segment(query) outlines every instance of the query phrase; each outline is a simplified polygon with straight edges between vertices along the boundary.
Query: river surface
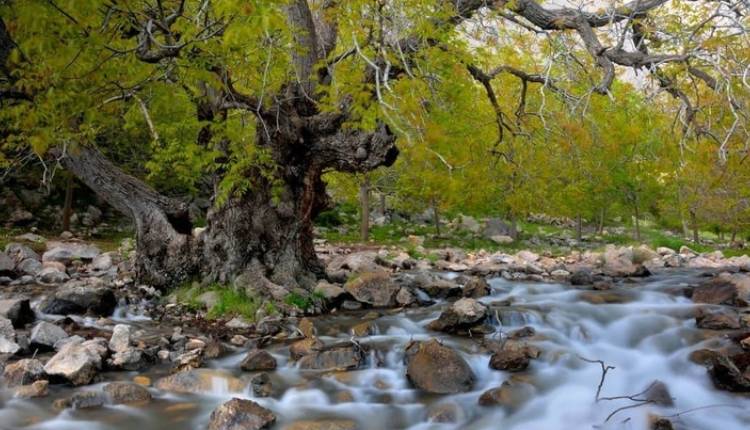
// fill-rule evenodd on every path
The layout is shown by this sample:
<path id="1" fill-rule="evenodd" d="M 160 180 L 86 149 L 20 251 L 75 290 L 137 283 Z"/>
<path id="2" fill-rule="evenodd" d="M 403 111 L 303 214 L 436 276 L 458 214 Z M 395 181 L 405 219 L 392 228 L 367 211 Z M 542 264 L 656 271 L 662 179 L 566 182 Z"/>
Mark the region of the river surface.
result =
<path id="1" fill-rule="evenodd" d="M 380 312 L 380 317 L 373 320 L 376 334 L 356 339 L 375 350 L 364 369 L 348 372 L 322 372 L 300 371 L 288 359 L 288 347 L 279 344 L 268 348 L 280 365 L 271 375 L 276 394 L 269 398 L 254 398 L 249 390 L 231 392 L 230 377 L 249 378 L 238 366 L 247 351 L 239 349 L 205 365 L 215 371 L 210 392 L 192 395 L 174 394 L 150 388 L 155 400 L 144 406 L 107 406 L 98 409 L 54 411 L 51 401 L 72 394 L 72 388 L 50 385 L 50 397 L 37 400 L 18 400 L 5 391 L 0 399 L 0 428 L 96 430 L 101 429 L 205 429 L 212 409 L 233 397 L 253 399 L 278 415 L 277 430 L 299 420 L 326 419 L 354 420 L 358 429 L 500 429 L 505 430 L 648 429 L 648 414 L 670 416 L 677 428 L 700 430 L 738 430 L 750 428 L 750 397 L 720 391 L 713 387 L 705 368 L 687 359 L 695 349 L 720 347 L 725 340 L 713 333 L 697 329 L 693 315 L 694 304 L 680 294 L 681 287 L 698 281 L 696 272 L 669 272 L 656 275 L 638 283 L 624 283 L 604 292 L 580 290 L 568 285 L 512 282 L 501 279 L 491 279 L 492 294 L 480 300 L 492 306 L 498 336 L 528 325 L 537 331 L 531 342 L 543 352 L 526 371 L 517 375 L 488 368 L 489 356 L 471 339 L 431 332 L 424 327 L 439 315 L 446 302 L 425 308 Z M 456 395 L 428 395 L 412 388 L 404 376 L 403 347 L 410 341 L 435 337 L 461 352 L 478 379 L 472 391 Z M 656 380 L 664 382 L 675 402 L 673 407 L 658 407 L 650 404 L 618 412 L 607 421 L 607 417 L 618 408 L 634 404 L 630 399 L 594 401 L 602 373 L 600 365 L 582 360 L 600 360 L 615 368 L 608 371 L 601 393 L 602 398 L 638 394 Z M 480 407 L 476 401 L 485 390 L 496 387 L 510 379 L 529 383 L 534 387 L 527 400 L 513 407 Z M 352 339 L 349 328 L 362 322 L 367 312 L 334 314 L 314 319 L 320 337 L 326 344 Z M 144 373 L 154 379 L 167 374 L 167 368 L 153 368 L 143 372 L 114 372 L 102 374 L 105 380 L 129 380 Z M 458 422 L 447 424 L 429 422 L 428 415 L 446 405 L 454 411 Z M 150 321 L 131 316 L 128 323 L 149 329 Z M 102 383 L 78 389 L 101 390 Z"/>

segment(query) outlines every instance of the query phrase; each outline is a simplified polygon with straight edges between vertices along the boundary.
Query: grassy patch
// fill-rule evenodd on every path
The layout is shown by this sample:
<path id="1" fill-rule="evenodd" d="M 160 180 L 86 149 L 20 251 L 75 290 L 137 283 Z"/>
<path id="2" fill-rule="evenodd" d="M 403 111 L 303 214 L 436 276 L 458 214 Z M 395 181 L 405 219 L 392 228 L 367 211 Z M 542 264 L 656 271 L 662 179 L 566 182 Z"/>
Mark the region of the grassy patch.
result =
<path id="1" fill-rule="evenodd" d="M 291 292 L 285 297 L 284 301 L 287 305 L 294 306 L 304 311 L 306 311 L 314 307 L 316 302 L 320 302 L 325 298 L 321 293 L 315 292 L 308 296 L 304 296 L 295 292 Z"/>
<path id="2" fill-rule="evenodd" d="M 239 316 L 251 321 L 255 319 L 256 314 L 263 304 L 261 300 L 255 297 L 249 297 L 243 292 L 237 291 L 227 286 L 217 284 L 213 284 L 207 287 L 201 287 L 194 282 L 180 287 L 172 291 L 171 296 L 179 303 L 188 307 L 193 310 L 200 310 L 204 307 L 199 297 L 208 292 L 213 292 L 216 297 L 216 303 L 208 310 L 207 317 L 211 319 Z M 266 304 L 266 311 L 269 313 L 275 313 L 277 309 L 271 304 L 271 310 Z"/>
<path id="3" fill-rule="evenodd" d="M 208 311 L 208 318 L 224 318 L 232 316 L 240 316 L 252 321 L 255 317 L 258 310 L 261 306 L 259 298 L 249 297 L 244 293 L 225 287 L 215 290 L 218 295 L 218 302 Z"/>

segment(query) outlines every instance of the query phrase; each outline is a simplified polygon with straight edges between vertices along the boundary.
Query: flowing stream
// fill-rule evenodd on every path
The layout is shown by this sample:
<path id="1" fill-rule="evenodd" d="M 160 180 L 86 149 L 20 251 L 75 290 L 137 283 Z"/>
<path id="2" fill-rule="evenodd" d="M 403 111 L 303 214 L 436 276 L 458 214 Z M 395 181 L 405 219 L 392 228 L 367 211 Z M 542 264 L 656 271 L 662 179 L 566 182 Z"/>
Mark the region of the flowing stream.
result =
<path id="1" fill-rule="evenodd" d="M 491 279 L 492 294 L 480 300 L 492 307 L 498 336 L 524 326 L 534 327 L 536 334 L 529 342 L 543 351 L 525 372 L 515 374 L 489 369 L 489 356 L 473 339 L 430 332 L 424 326 L 439 315 L 446 302 L 425 308 L 380 312 L 380 317 L 373 320 L 375 334 L 356 340 L 373 348 L 367 367 L 351 372 L 316 372 L 299 370 L 289 360 L 288 346 L 278 345 L 268 347 L 280 366 L 271 376 L 276 394 L 268 398 L 254 398 L 249 389 L 233 393 L 233 378 L 248 378 L 238 367 L 246 352 L 239 349 L 207 364 L 213 373 L 210 391 L 193 395 L 179 395 L 151 389 L 155 399 L 144 407 L 108 406 L 99 409 L 54 411 L 51 404 L 54 399 L 71 395 L 72 388 L 50 386 L 50 397 L 37 400 L 18 400 L 3 392 L 0 402 L 0 428 L 97 430 L 102 429 L 205 429 L 212 409 L 233 397 L 253 399 L 276 413 L 279 430 L 298 420 L 327 419 L 354 420 L 358 429 L 501 429 L 506 430 L 647 429 L 649 414 L 669 416 L 677 428 L 705 430 L 737 430 L 750 428 L 750 397 L 719 391 L 714 387 L 704 367 L 691 362 L 687 356 L 696 349 L 720 347 L 725 341 L 719 335 L 695 328 L 692 302 L 680 294 L 682 287 L 697 280 L 695 272 L 671 272 L 655 275 L 637 284 L 623 283 L 608 291 L 591 291 L 558 284 L 523 283 Z M 403 351 L 407 342 L 435 337 L 462 353 L 478 378 L 472 392 L 453 395 L 427 395 L 411 387 L 404 374 Z M 602 373 L 600 364 L 582 360 L 599 360 L 615 368 L 608 371 L 600 393 L 603 398 L 639 394 L 656 379 L 667 385 L 675 406 L 661 407 L 650 404 L 622 410 L 606 420 L 616 409 L 635 404 L 629 399 L 594 401 Z M 320 338 L 327 344 L 351 339 L 350 328 L 362 322 L 367 312 L 331 314 L 314 319 Z M 483 392 L 508 380 L 530 383 L 530 390 L 514 407 L 480 407 L 476 401 Z M 428 417 L 443 407 L 453 411 L 457 423 L 432 423 Z M 103 374 L 105 380 L 130 380 L 141 372 L 114 372 Z M 169 369 L 156 367 L 144 373 L 154 379 L 166 374 Z M 129 322 L 148 328 L 149 322 L 136 315 Z M 80 389 L 101 389 L 101 384 Z"/>

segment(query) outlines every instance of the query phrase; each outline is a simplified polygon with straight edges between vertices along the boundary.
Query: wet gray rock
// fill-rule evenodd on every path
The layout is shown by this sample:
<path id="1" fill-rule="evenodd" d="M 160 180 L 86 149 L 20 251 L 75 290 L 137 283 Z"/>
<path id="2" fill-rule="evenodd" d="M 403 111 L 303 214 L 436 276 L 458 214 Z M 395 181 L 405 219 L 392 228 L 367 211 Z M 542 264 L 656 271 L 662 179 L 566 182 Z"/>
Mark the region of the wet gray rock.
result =
<path id="1" fill-rule="evenodd" d="M 487 296 L 491 293 L 491 289 L 489 285 L 486 280 L 482 277 L 471 277 L 465 282 L 463 289 L 463 297 L 474 298 L 479 298 Z"/>
<path id="2" fill-rule="evenodd" d="M 427 414 L 428 421 L 433 423 L 446 424 L 457 423 L 463 419 L 465 414 L 460 405 L 450 402 L 452 403 L 442 403 L 431 407 Z"/>
<path id="3" fill-rule="evenodd" d="M 114 382 L 106 385 L 103 389 L 104 392 L 107 396 L 110 403 L 117 404 L 143 403 L 148 402 L 153 398 L 147 388 L 137 384 L 128 382 Z"/>
<path id="4" fill-rule="evenodd" d="M 284 427 L 283 430 L 356 430 L 359 428 L 356 421 L 343 419 L 320 419 L 318 420 L 304 420 L 296 421 Z"/>
<path id="5" fill-rule="evenodd" d="M 356 252 L 351 254 L 336 256 L 327 264 L 326 269 L 328 273 L 346 272 L 363 273 L 377 271 L 381 267 L 375 262 L 378 256 L 376 252 L 366 251 L 364 252 Z"/>
<path id="6" fill-rule="evenodd" d="M 15 341 L 8 339 L 0 335 L 0 354 L 8 354 L 13 355 L 19 352 L 21 348 Z"/>
<path id="7" fill-rule="evenodd" d="M 738 313 L 728 308 L 701 308 L 697 310 L 696 317 L 696 323 L 697 327 L 702 329 L 717 330 L 740 329 L 740 319 Z"/>
<path id="8" fill-rule="evenodd" d="M 44 367 L 45 372 L 51 377 L 55 378 L 62 379 L 74 385 L 84 385 L 89 384 L 93 380 L 101 366 L 102 359 L 98 349 L 94 344 L 87 341 L 80 344 L 71 344 L 67 345 L 51 358 Z"/>
<path id="9" fill-rule="evenodd" d="M 415 296 L 408 288 L 402 287 L 399 291 L 396 296 L 396 303 L 400 306 L 410 306 L 417 302 L 417 300 Z"/>
<path id="10" fill-rule="evenodd" d="M 135 370 L 141 369 L 146 365 L 143 352 L 139 349 L 131 347 L 126 348 L 128 349 L 121 350 L 116 352 L 108 359 L 107 364 L 114 369 Z"/>
<path id="11" fill-rule="evenodd" d="M 47 379 L 41 362 L 36 359 L 23 359 L 8 365 L 4 368 L 3 377 L 6 384 L 10 387 L 12 387 L 31 384 L 42 379 Z"/>
<path id="12" fill-rule="evenodd" d="M 247 384 L 241 380 L 227 373 L 211 369 L 194 369 L 176 373 L 157 380 L 154 386 L 158 389 L 183 394 L 198 394 L 212 392 L 216 380 L 220 380 L 227 387 L 229 391 L 236 392 L 242 391 L 246 388 Z"/>
<path id="13" fill-rule="evenodd" d="M 692 300 L 696 303 L 702 303 L 720 305 L 727 305 L 734 306 L 738 305 L 738 292 L 734 284 L 726 279 L 718 278 L 714 278 L 694 288 L 692 295 Z"/>
<path id="14" fill-rule="evenodd" d="M 289 348 L 290 356 L 292 360 L 298 360 L 304 356 L 320 350 L 324 348 L 324 343 L 317 338 L 313 336 L 296 342 L 292 344 Z"/>
<path id="15" fill-rule="evenodd" d="M 46 380 L 38 380 L 28 385 L 24 385 L 16 387 L 14 391 L 14 397 L 25 399 L 44 397 L 48 396 L 48 388 L 49 382 Z"/>
<path id="16" fill-rule="evenodd" d="M 332 284 L 324 280 L 318 282 L 314 291 L 317 294 L 323 297 L 323 299 L 330 303 L 332 302 L 334 303 L 342 300 L 347 295 L 345 289 L 337 285 Z"/>
<path id="17" fill-rule="evenodd" d="M 530 359 L 524 351 L 508 349 L 509 350 L 502 350 L 495 353 L 490 357 L 489 367 L 493 369 L 512 372 L 517 372 L 522 371 L 528 368 L 530 361 Z"/>
<path id="18" fill-rule="evenodd" d="M 407 345 L 405 359 L 407 367 L 406 376 L 414 386 L 429 393 L 448 394 L 470 391 L 473 387 L 476 378 L 468 364 L 456 351 L 440 343 L 435 339 L 422 342 L 413 342 Z"/>
<path id="19" fill-rule="evenodd" d="M 344 289 L 354 297 L 357 301 L 371 305 L 375 307 L 388 307 L 394 304 L 395 297 L 398 292 L 399 288 L 393 281 L 390 274 L 385 272 L 371 272 L 364 273 L 346 283 Z"/>
<path id="20" fill-rule="evenodd" d="M 443 311 L 439 317 L 428 325 L 429 329 L 443 332 L 463 334 L 471 332 L 475 329 L 479 332 L 485 333 L 493 329 L 486 327 L 481 327 L 487 318 L 487 307 L 483 304 L 472 298 L 464 298 L 457 301 Z"/>
<path id="21" fill-rule="evenodd" d="M 42 258 L 32 249 L 26 245 L 18 243 L 9 243 L 5 248 L 5 254 L 15 261 L 17 264 L 24 260 L 28 259 L 32 259 L 38 261 Z"/>
<path id="22" fill-rule="evenodd" d="M 41 262 L 35 259 L 28 258 L 23 260 L 16 265 L 16 272 L 22 275 L 26 275 L 34 277 L 38 276 L 42 270 L 43 266 Z"/>
<path id="23" fill-rule="evenodd" d="M 709 358 L 709 374 L 714 384 L 717 388 L 733 392 L 750 392 L 750 379 L 746 378 L 738 367 L 730 358 L 723 354 L 719 353 L 712 353 Z"/>
<path id="24" fill-rule="evenodd" d="M 261 372 L 253 376 L 250 381 L 250 385 L 252 389 L 253 393 L 256 397 L 270 397 L 273 393 L 273 386 L 270 379 L 269 375 L 265 372 Z"/>
<path id="25" fill-rule="evenodd" d="M 301 369 L 310 370 L 353 370 L 362 366 L 365 362 L 366 356 L 364 352 L 358 345 L 350 343 L 344 343 L 324 347 L 317 351 L 314 351 L 300 358 L 298 364 Z"/>
<path id="26" fill-rule="evenodd" d="M 30 342 L 33 347 L 49 350 L 53 350 L 56 343 L 68 337 L 68 334 L 60 327 L 54 324 L 45 321 L 41 321 L 32 329 L 30 337 Z"/>
<path id="27" fill-rule="evenodd" d="M 569 279 L 570 283 L 576 286 L 589 285 L 594 284 L 595 278 L 591 270 L 586 268 L 573 271 Z"/>
<path id="28" fill-rule="evenodd" d="M 113 265 L 112 253 L 104 253 L 94 258 L 91 264 L 91 268 L 97 271 L 103 272 L 112 269 Z"/>
<path id="29" fill-rule="evenodd" d="M 68 401 L 68 406 L 74 409 L 87 409 L 96 408 L 106 405 L 108 400 L 107 397 L 104 393 L 97 391 L 80 391 L 73 394 Z"/>
<path id="30" fill-rule="evenodd" d="M 75 314 L 91 314 L 99 316 L 107 316 L 111 315 L 117 303 L 115 296 L 111 289 L 104 287 L 90 286 L 78 281 L 71 281 L 56 290 L 54 294 L 43 301 L 40 305 L 40 310 L 45 313 L 62 315 Z"/>
<path id="31" fill-rule="evenodd" d="M 130 348 L 131 338 L 131 330 L 129 325 L 123 324 L 118 324 L 114 326 L 112 335 L 109 342 L 108 346 L 111 351 L 116 352 L 126 351 Z"/>
<path id="32" fill-rule="evenodd" d="M 12 322 L 8 319 L 0 316 L 0 337 L 4 337 L 9 340 L 15 341 L 16 335 Z"/>
<path id="33" fill-rule="evenodd" d="M 90 244 L 74 242 L 47 242 L 47 250 L 42 257 L 42 261 L 56 261 L 68 265 L 74 260 L 91 261 L 102 253 L 96 246 Z"/>
<path id="34" fill-rule="evenodd" d="M 503 382 L 500 387 L 490 389 L 481 394 L 478 400 L 478 404 L 482 406 L 503 406 L 512 409 L 516 409 L 532 398 L 535 392 L 534 386 L 527 383 L 508 380 Z"/>
<path id="35" fill-rule="evenodd" d="M 273 370 L 277 368 L 277 363 L 274 357 L 266 351 L 262 350 L 254 350 L 249 352 L 240 364 L 240 368 L 245 371 Z"/>
<path id="36" fill-rule="evenodd" d="M 33 322 L 35 318 L 34 312 L 30 309 L 30 303 L 28 299 L 18 298 L 20 299 L 12 299 L 0 300 L 0 316 L 1 316 L 10 320 L 15 328 L 23 327 L 26 323 Z"/>
<path id="37" fill-rule="evenodd" d="M 421 273 L 416 275 L 412 281 L 412 286 L 420 289 L 427 293 L 431 298 L 442 299 L 453 297 L 460 297 L 463 293 L 463 289 L 459 285 L 452 281 L 447 280 L 441 277 L 426 273 Z"/>
<path id="38" fill-rule="evenodd" d="M 261 430 L 270 428 L 276 422 L 276 416 L 269 410 L 252 401 L 234 398 L 216 408 L 211 414 L 209 421 L 208 430 Z"/>
<path id="39" fill-rule="evenodd" d="M 650 402 L 659 406 L 670 407 L 674 405 L 674 400 L 670 393 L 668 388 L 664 382 L 655 379 L 644 391 L 641 397 Z"/>
<path id="40" fill-rule="evenodd" d="M 63 283 L 69 280 L 70 276 L 66 273 L 61 271 L 54 267 L 45 267 L 36 275 L 38 280 L 42 283 L 47 284 L 56 284 Z"/>

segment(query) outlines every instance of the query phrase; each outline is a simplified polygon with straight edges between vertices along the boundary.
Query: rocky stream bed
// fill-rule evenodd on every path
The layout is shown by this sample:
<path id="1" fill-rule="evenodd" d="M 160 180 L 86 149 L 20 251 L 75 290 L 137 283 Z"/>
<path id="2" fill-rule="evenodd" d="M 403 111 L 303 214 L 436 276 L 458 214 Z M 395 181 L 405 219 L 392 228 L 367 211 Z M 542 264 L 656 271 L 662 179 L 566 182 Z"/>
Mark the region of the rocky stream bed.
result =
<path id="1" fill-rule="evenodd" d="M 318 315 L 304 315 L 298 310 L 281 308 L 282 315 L 262 316 L 256 324 L 238 318 L 207 320 L 204 313 L 164 299 L 158 291 L 133 283 L 126 257 L 77 242 L 52 242 L 41 256 L 24 244 L 10 244 L 0 256 L 0 346 L 1 356 L 0 429 L 264 429 L 540 429 L 743 429 L 750 426 L 750 281 L 750 259 L 696 254 L 689 251 L 608 248 L 604 253 L 590 253 L 554 258 L 523 251 L 515 255 L 444 252 L 437 261 L 416 260 L 397 252 L 320 250 L 333 280 L 318 285 Z"/>

